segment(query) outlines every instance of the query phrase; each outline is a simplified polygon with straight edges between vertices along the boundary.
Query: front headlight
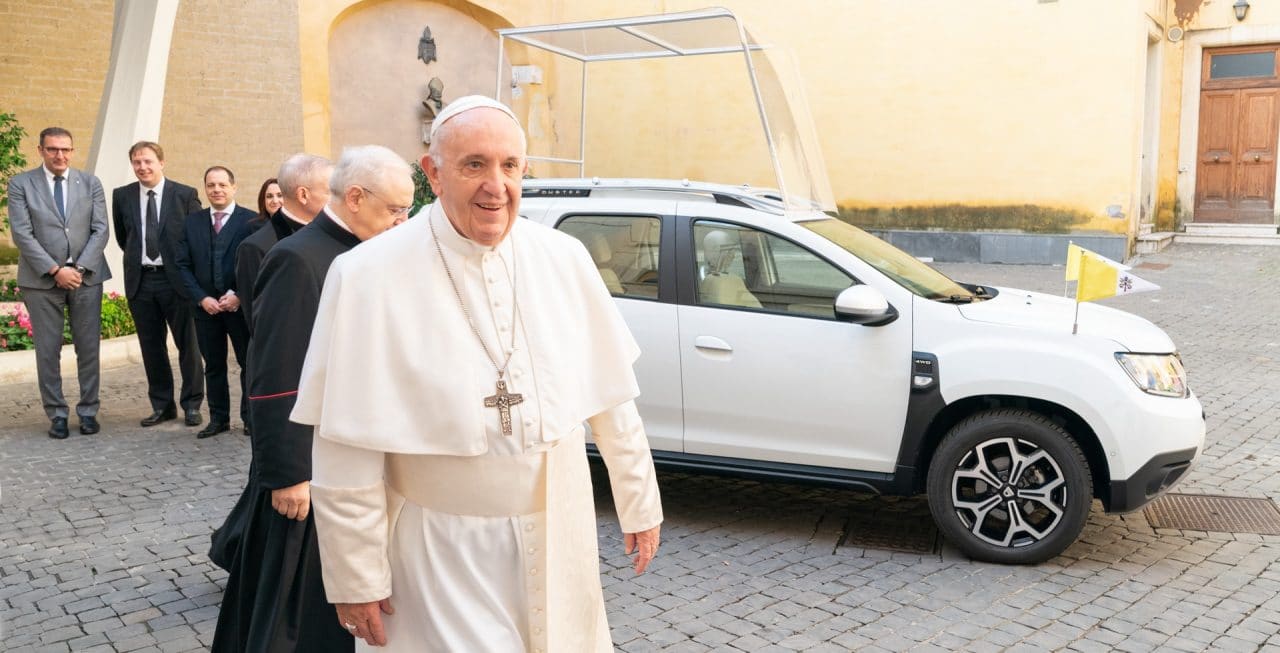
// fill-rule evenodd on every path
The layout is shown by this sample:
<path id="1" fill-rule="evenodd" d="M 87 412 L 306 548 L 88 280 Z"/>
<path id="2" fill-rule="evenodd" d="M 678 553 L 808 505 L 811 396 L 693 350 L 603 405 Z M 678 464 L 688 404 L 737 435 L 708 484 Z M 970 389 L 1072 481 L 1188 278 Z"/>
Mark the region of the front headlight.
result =
<path id="1" fill-rule="evenodd" d="M 1161 396 L 1182 398 L 1187 396 L 1186 373 L 1177 354 L 1138 354 L 1117 352 L 1115 356 L 1120 365 L 1139 388 L 1148 393 Z"/>

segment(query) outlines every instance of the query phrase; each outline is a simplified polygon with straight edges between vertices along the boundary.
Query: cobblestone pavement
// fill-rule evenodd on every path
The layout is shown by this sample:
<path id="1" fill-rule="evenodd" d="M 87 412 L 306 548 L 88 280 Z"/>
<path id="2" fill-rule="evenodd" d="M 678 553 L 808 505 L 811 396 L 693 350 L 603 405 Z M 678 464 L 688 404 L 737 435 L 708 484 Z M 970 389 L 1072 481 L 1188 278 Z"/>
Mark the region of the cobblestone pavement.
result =
<path id="1" fill-rule="evenodd" d="M 601 474 L 597 485 L 604 580 L 614 639 L 621 651 L 1069 650 L 1280 650 L 1280 537 L 1152 529 L 1143 514 L 1105 515 L 1096 505 L 1082 536 L 1063 556 L 1034 567 L 1008 567 L 972 562 L 944 544 L 932 554 L 908 554 L 842 545 L 846 523 L 862 514 L 887 509 L 927 515 L 923 502 L 801 486 L 660 473 L 666 515 L 661 556 L 642 577 L 630 573 Z M 208 537 L 239 493 L 249 459 L 248 441 L 235 433 L 197 442 L 191 429 L 172 424 L 147 430 L 135 426 L 146 411 L 141 367 L 106 372 L 101 435 L 50 441 L 33 385 L 0 386 L 0 647 L 12 651 L 188 651 L 208 648 L 225 577 L 206 558 Z M 1143 315 L 1165 328 L 1181 347 L 1193 385 L 1209 415 L 1205 456 L 1179 491 L 1280 499 L 1280 398 L 1280 297 L 1272 291 L 1280 277 L 1280 249 L 1176 246 L 1144 260 L 1137 274 L 1164 287 L 1163 291 L 1104 302 Z M 1060 266 L 938 265 L 957 279 L 1061 293 Z"/>

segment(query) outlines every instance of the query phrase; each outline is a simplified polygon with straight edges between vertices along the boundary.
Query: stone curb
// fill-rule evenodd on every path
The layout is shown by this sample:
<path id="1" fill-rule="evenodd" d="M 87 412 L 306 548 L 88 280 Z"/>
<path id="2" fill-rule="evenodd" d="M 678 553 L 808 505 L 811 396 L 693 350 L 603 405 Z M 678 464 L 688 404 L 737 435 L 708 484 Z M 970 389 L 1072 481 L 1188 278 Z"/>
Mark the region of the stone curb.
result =
<path id="1" fill-rule="evenodd" d="M 24 351 L 0 352 L 0 384 L 33 383 L 37 382 L 36 353 L 33 349 Z M 109 369 L 142 362 L 139 343 L 136 334 L 101 341 L 99 355 L 100 369 Z M 61 366 L 63 378 L 74 378 L 77 372 L 76 359 L 73 343 L 62 346 Z"/>

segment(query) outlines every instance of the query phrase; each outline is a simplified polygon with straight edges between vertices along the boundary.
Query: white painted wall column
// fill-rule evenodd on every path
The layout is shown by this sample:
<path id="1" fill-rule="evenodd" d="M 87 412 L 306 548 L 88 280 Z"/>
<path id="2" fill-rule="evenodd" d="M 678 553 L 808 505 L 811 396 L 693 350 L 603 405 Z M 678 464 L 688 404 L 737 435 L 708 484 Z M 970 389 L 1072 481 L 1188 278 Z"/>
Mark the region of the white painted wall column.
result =
<path id="1" fill-rule="evenodd" d="M 158 141 L 170 47 L 179 0 L 116 0 L 111 57 L 96 124 L 93 143 L 85 167 L 100 178 L 106 194 L 109 212 L 112 189 L 135 180 L 127 157 L 128 147 L 140 140 Z M 114 278 L 107 283 L 107 290 L 121 291 L 123 287 L 122 253 L 115 243 L 114 233 L 105 252 Z"/>

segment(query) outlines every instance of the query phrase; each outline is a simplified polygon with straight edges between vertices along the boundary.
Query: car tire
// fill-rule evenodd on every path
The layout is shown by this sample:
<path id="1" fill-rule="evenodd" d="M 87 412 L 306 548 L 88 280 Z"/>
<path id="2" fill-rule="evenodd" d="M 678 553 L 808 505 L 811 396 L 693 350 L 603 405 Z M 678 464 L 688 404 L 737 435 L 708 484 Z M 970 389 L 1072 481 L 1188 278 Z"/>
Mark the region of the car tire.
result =
<path id="1" fill-rule="evenodd" d="M 931 512 L 944 537 L 972 559 L 1005 564 L 1035 564 L 1058 555 L 1078 538 L 1093 504 L 1090 469 L 1079 445 L 1065 430 L 1042 415 L 1028 410 L 998 409 L 975 414 L 954 426 L 941 442 L 932 459 L 927 476 L 927 490 Z"/>

